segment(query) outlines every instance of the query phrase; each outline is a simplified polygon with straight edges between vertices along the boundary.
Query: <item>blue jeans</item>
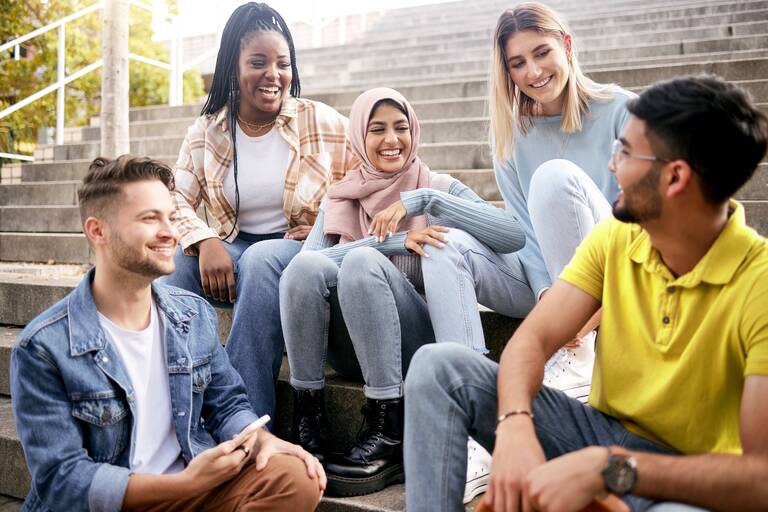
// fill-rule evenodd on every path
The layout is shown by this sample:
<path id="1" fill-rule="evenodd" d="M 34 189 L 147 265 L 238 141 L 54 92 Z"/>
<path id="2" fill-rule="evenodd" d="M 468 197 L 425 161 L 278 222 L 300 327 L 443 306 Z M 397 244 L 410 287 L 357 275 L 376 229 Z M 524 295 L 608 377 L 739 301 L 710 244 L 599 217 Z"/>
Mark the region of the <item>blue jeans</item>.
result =
<path id="1" fill-rule="evenodd" d="M 242 233 L 233 242 L 224 244 L 234 263 L 237 298 L 234 305 L 209 299 L 214 306 L 233 309 L 232 325 L 226 345 L 226 351 L 232 365 L 244 380 L 249 400 L 255 411 L 275 417 L 275 389 L 284 350 L 284 344 L 280 322 L 279 305 L 279 279 L 284 269 L 301 248 L 301 242 L 282 239 L 283 234 L 253 235 Z M 179 247 L 175 257 L 176 268 L 173 274 L 162 278 L 164 283 L 182 288 L 205 297 L 201 283 L 198 257 L 184 255 Z"/>
<path id="2" fill-rule="evenodd" d="M 326 360 L 334 369 L 348 377 L 362 377 L 365 383 L 364 394 L 369 398 L 382 400 L 402 397 L 403 377 L 413 355 L 420 346 L 434 341 L 426 303 L 413 286 L 388 258 L 372 248 L 360 247 L 350 251 L 343 260 L 340 269 L 331 259 L 317 251 L 303 251 L 288 266 L 280 282 L 280 311 L 291 373 L 290 382 L 297 389 L 320 389 L 324 387 L 324 364 Z"/>
<path id="3" fill-rule="evenodd" d="M 493 452 L 497 404 L 497 382 L 498 364 L 483 356 L 458 344 L 442 343 L 421 348 L 414 357 L 406 383 L 406 412 L 404 449 L 406 480 L 406 509 L 420 511 L 464 511 L 462 500 L 467 468 L 467 437 L 471 436 L 487 449 Z M 581 403 L 558 390 L 543 387 L 533 402 L 534 423 L 537 436 L 548 459 L 592 445 L 619 445 L 631 450 L 670 454 L 676 452 L 628 432 L 617 420 Z M 633 511 L 694 511 L 699 509 L 680 504 L 656 503 L 646 498 L 627 496 L 625 500 Z"/>

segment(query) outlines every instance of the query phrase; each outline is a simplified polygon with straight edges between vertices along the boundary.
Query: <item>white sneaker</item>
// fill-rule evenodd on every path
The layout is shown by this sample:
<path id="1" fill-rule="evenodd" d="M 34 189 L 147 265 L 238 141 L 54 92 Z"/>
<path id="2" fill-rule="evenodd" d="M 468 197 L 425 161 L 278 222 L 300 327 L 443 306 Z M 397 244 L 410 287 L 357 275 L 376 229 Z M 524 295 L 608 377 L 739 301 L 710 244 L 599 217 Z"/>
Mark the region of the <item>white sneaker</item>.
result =
<path id="1" fill-rule="evenodd" d="M 480 494 L 485 492 L 489 482 L 492 457 L 490 453 L 470 437 L 468 441 L 467 475 L 463 503 L 467 504 Z"/>
<path id="2" fill-rule="evenodd" d="M 582 338 L 583 343 L 581 347 L 575 348 L 560 348 L 545 365 L 544 380 L 544 385 L 561 390 L 569 396 L 577 399 L 583 403 L 587 401 L 589 394 L 595 355 L 594 348 L 596 332 L 592 331 L 589 335 Z"/>

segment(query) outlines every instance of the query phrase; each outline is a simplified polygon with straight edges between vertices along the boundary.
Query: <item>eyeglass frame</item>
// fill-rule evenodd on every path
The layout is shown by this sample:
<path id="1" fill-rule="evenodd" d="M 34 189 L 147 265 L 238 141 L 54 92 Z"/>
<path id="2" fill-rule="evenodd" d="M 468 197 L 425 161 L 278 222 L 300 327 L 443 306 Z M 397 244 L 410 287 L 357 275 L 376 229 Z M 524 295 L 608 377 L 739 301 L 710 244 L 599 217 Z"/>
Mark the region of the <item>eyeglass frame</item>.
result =
<path id="1" fill-rule="evenodd" d="M 612 144 L 611 163 L 615 169 L 618 165 L 617 157 L 620 153 L 622 156 L 622 161 L 627 158 L 633 158 L 641 160 L 649 161 L 670 162 L 671 160 L 662 158 L 657 156 L 645 155 L 641 155 L 629 152 L 624 149 L 624 145 L 621 140 L 615 138 Z"/>

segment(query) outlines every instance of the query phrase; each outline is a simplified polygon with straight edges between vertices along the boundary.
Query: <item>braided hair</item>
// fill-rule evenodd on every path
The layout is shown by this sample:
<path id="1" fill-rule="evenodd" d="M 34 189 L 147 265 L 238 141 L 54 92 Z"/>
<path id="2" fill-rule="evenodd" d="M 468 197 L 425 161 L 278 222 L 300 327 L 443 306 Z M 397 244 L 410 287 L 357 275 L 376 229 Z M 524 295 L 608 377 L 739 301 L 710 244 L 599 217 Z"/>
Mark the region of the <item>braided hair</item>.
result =
<path id="1" fill-rule="evenodd" d="M 298 98 L 300 94 L 300 81 L 296 61 L 296 54 L 293 39 L 287 24 L 278 12 L 264 3 L 249 2 L 235 9 L 226 24 L 223 32 L 209 94 L 200 115 L 213 115 L 224 107 L 228 106 L 228 120 L 233 151 L 233 168 L 235 187 L 235 218 L 232 228 L 225 238 L 229 238 L 234 231 L 239 217 L 240 199 L 238 181 L 238 162 L 236 144 L 236 124 L 239 107 L 240 91 L 237 69 L 241 47 L 256 32 L 274 32 L 283 36 L 288 46 L 292 73 L 290 95 Z"/>

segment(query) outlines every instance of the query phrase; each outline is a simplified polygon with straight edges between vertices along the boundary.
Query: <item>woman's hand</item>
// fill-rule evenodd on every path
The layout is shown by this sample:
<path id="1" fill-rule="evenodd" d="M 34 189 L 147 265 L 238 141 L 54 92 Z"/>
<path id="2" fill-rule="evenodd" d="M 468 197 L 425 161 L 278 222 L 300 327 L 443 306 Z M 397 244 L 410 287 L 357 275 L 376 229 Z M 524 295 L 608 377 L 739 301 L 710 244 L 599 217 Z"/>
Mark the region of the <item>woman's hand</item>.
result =
<path id="1" fill-rule="evenodd" d="M 284 237 L 286 239 L 302 241 L 305 240 L 311 231 L 312 227 L 311 225 L 300 225 L 289 229 L 286 233 Z"/>
<path id="2" fill-rule="evenodd" d="M 236 299 L 236 285 L 233 261 L 221 240 L 217 238 L 209 238 L 198 242 L 199 264 L 201 282 L 205 295 L 219 301 L 227 301 L 234 303 Z"/>
<path id="3" fill-rule="evenodd" d="M 441 226 L 431 226 L 421 230 L 409 232 L 404 245 L 408 249 L 424 257 L 429 257 L 423 248 L 425 243 L 441 250 L 448 241 L 442 233 L 448 232 L 449 228 Z"/>
<path id="4" fill-rule="evenodd" d="M 400 222 L 406 215 L 406 210 L 401 199 L 389 206 L 375 215 L 369 228 L 368 234 L 375 236 L 379 243 L 383 242 L 385 237 L 397 231 L 397 228 Z"/>

